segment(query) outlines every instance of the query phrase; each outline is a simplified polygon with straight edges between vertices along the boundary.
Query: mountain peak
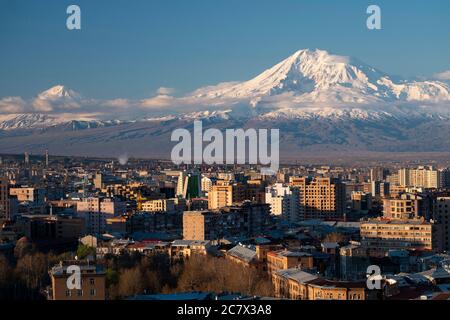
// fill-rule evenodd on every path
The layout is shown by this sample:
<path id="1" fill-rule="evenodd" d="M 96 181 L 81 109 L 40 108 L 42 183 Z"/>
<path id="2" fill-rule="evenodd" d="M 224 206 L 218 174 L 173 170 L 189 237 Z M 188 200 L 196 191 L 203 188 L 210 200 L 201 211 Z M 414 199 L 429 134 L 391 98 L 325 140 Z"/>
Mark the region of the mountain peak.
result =
<path id="1" fill-rule="evenodd" d="M 250 80 L 243 82 L 224 84 L 202 88 L 193 93 L 197 98 L 237 100 L 248 100 L 252 106 L 266 102 L 294 106 L 317 104 L 341 104 L 355 103 L 359 104 L 376 103 L 384 101 L 450 101 L 450 88 L 443 83 L 431 82 L 403 81 L 395 82 L 389 75 L 374 68 L 354 58 L 332 54 L 325 50 L 317 49 L 300 49 L 282 61 Z"/>
<path id="2" fill-rule="evenodd" d="M 79 94 L 63 85 L 58 84 L 58 85 L 52 87 L 44 91 L 38 95 L 38 98 L 45 99 L 59 99 L 63 98 L 68 99 L 80 98 Z"/>

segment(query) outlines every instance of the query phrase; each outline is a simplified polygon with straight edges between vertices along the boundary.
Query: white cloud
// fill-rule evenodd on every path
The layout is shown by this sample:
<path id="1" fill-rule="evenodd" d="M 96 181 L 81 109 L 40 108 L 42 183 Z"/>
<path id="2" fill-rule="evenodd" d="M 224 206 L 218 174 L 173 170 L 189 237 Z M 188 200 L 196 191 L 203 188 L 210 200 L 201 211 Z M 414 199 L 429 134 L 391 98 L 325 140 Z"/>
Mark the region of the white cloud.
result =
<path id="1" fill-rule="evenodd" d="M 157 89 L 156 93 L 159 95 L 170 95 L 174 93 L 175 91 L 175 89 L 174 88 L 166 87 L 161 87 Z"/>
<path id="2" fill-rule="evenodd" d="M 28 112 L 27 105 L 26 101 L 19 97 L 6 97 L 2 99 L 0 99 L 0 114 L 10 114 Z"/>
<path id="3" fill-rule="evenodd" d="M 446 70 L 448 71 L 445 71 L 438 73 L 435 74 L 434 77 L 439 80 L 450 80 L 450 70 Z"/>

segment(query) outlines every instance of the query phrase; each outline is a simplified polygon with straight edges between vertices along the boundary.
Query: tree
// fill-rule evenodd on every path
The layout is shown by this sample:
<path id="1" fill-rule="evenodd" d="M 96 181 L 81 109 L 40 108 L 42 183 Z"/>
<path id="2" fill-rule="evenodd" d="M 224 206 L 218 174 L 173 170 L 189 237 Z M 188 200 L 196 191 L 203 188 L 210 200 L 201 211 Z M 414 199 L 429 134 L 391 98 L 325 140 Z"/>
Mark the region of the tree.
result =
<path id="1" fill-rule="evenodd" d="M 32 252 L 32 246 L 28 239 L 25 237 L 23 237 L 17 241 L 14 250 L 14 255 L 16 259 L 19 259 L 27 254 L 28 254 Z"/>
<path id="2" fill-rule="evenodd" d="M 346 241 L 346 236 L 340 233 L 338 233 L 334 232 L 326 235 L 323 241 L 326 242 L 332 242 L 341 243 L 345 241 Z"/>
<path id="3" fill-rule="evenodd" d="M 90 255 L 95 256 L 96 252 L 96 249 L 92 247 L 82 244 L 80 244 L 77 249 L 77 257 L 80 259 L 84 259 Z"/>
<path id="4" fill-rule="evenodd" d="M 37 253 L 35 254 L 28 254 L 24 256 L 18 260 L 17 265 L 15 271 L 19 279 L 25 284 L 27 288 L 31 290 L 35 290 L 43 287 L 46 277 L 48 277 L 48 263 L 46 255 L 41 253 Z"/>
<path id="5" fill-rule="evenodd" d="M 139 294 L 143 293 L 144 286 L 143 281 L 143 277 L 139 267 L 135 267 L 130 269 L 125 269 L 120 276 L 118 286 L 118 294 L 122 297 L 128 297 Z"/>
<path id="6" fill-rule="evenodd" d="M 7 287 L 11 283 L 12 269 L 8 261 L 4 255 L 0 255 L 0 288 L 4 288 Z"/>

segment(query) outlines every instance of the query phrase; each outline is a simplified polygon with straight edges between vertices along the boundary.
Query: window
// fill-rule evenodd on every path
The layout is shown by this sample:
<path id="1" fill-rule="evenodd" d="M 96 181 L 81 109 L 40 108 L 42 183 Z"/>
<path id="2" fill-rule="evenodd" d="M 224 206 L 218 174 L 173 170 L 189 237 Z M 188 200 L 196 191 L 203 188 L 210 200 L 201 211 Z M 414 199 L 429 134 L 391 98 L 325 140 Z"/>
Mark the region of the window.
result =
<path id="1" fill-rule="evenodd" d="M 97 295 L 96 294 L 96 290 L 95 289 L 91 289 L 90 291 L 90 295 L 93 296 Z"/>
<path id="2" fill-rule="evenodd" d="M 77 290 L 77 293 L 78 297 L 82 297 L 83 295 L 83 290 Z"/>
<path id="3" fill-rule="evenodd" d="M 70 290 L 66 290 L 65 295 L 67 296 L 65 297 L 70 297 L 71 295 L 71 291 Z"/>
<path id="4" fill-rule="evenodd" d="M 90 278 L 90 285 L 94 285 L 95 283 L 95 279 L 94 278 Z"/>

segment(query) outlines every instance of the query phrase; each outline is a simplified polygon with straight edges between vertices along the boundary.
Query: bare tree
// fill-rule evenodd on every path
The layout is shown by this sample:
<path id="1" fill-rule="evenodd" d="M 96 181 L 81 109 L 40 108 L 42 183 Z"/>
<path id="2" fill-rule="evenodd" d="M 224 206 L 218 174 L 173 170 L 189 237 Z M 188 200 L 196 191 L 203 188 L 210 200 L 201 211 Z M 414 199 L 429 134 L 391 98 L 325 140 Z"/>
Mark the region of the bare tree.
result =
<path id="1" fill-rule="evenodd" d="M 120 276 L 118 286 L 118 294 L 122 297 L 127 297 L 143 293 L 144 285 L 143 281 L 143 277 L 139 267 L 135 267 L 130 269 L 125 269 Z"/>

